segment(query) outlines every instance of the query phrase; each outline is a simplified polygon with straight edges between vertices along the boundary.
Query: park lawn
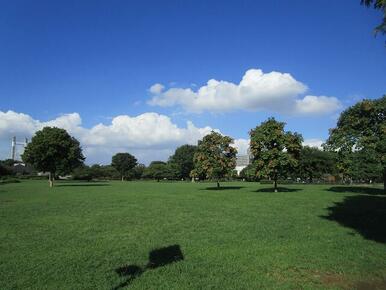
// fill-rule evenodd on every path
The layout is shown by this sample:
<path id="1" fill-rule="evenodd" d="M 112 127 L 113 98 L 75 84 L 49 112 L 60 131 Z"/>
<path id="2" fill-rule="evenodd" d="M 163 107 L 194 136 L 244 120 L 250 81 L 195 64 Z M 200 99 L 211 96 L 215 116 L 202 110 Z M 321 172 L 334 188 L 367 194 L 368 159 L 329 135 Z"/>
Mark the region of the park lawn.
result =
<path id="1" fill-rule="evenodd" d="M 20 183 L 0 185 L 0 289 L 140 289 L 363 289 L 386 289 L 386 198 L 378 188 L 342 187 L 323 185 L 286 185 L 285 192 L 270 193 L 267 185 L 243 182 L 222 183 L 223 190 L 214 190 L 212 183 L 156 182 L 122 182 L 58 183 L 51 190 L 45 181 L 24 181 Z"/>

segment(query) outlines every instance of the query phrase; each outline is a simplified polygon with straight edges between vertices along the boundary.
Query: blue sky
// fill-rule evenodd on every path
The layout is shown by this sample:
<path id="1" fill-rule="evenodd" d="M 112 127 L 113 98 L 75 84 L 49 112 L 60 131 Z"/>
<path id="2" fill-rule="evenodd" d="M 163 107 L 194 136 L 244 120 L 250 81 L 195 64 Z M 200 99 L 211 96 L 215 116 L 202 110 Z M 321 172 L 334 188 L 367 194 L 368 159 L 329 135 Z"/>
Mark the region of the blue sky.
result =
<path id="1" fill-rule="evenodd" d="M 29 137 L 43 125 L 56 125 L 66 128 L 81 141 L 89 162 L 108 163 L 113 153 L 120 151 L 134 152 L 143 163 L 155 159 L 166 159 L 176 146 L 185 143 L 193 143 L 210 129 L 216 129 L 241 141 L 248 138 L 248 131 L 271 115 L 287 123 L 287 129 L 301 133 L 306 140 L 324 140 L 328 135 L 328 129 L 334 126 L 340 111 L 363 98 L 376 98 L 386 93 L 386 52 L 384 36 L 374 37 L 372 30 L 381 20 L 380 12 L 361 6 L 359 1 L 123 1 L 0 1 L 0 159 L 8 158 L 10 136 Z M 240 84 L 241 80 L 249 69 L 253 81 Z M 162 83 L 163 89 L 150 91 L 151 86 Z M 206 85 L 210 79 L 227 82 Z M 212 93 L 196 93 L 202 87 Z M 188 121 L 194 127 L 189 130 Z"/>

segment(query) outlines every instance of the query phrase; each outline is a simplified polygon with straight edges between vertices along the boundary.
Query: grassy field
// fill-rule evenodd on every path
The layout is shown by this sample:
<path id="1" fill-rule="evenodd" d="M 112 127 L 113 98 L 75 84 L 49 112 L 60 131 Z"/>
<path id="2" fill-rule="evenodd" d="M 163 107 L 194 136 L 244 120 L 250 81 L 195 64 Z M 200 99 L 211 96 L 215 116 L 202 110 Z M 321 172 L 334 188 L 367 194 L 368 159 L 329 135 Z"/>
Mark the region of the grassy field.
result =
<path id="1" fill-rule="evenodd" d="M 61 183 L 51 190 L 43 180 L 0 185 L 0 289 L 250 289 L 386 289 L 386 198 L 378 188 L 297 185 L 287 186 L 282 193 L 269 192 L 268 186 L 255 183 L 223 183 L 223 190 L 215 190 L 210 183 L 179 183 L 135 182 Z"/>

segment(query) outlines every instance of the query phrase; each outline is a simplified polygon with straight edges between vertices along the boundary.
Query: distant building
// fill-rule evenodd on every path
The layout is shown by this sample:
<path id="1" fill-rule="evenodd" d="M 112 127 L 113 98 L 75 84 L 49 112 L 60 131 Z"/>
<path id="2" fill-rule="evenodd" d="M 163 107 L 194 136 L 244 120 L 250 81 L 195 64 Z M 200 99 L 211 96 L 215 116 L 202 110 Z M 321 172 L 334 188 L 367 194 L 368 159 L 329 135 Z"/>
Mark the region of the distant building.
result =
<path id="1" fill-rule="evenodd" d="M 236 158 L 236 170 L 238 175 L 239 175 L 241 171 L 251 163 L 252 157 L 249 148 L 246 155 L 237 155 Z"/>

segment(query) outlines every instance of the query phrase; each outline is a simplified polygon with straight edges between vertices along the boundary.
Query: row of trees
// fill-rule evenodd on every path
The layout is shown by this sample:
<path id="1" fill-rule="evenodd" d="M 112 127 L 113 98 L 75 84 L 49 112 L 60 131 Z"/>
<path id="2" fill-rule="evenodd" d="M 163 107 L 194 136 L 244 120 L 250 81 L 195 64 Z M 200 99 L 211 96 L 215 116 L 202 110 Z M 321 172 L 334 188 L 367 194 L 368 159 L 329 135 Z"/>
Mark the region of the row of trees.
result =
<path id="1" fill-rule="evenodd" d="M 284 130 L 285 124 L 270 118 L 250 131 L 250 149 L 252 156 L 252 163 L 242 172 L 246 176 L 256 178 L 267 178 L 272 180 L 276 192 L 278 179 L 291 177 L 296 178 L 300 177 L 310 181 L 324 174 L 340 174 L 344 180 L 373 180 L 382 179 L 386 189 L 386 96 L 376 100 L 364 100 L 342 112 L 336 127 L 330 131 L 330 135 L 324 146 L 324 152 L 315 148 L 302 147 L 303 138 L 300 134 Z M 197 146 L 185 145 L 178 148 L 173 156 L 169 158 L 168 162 L 154 161 L 147 167 L 137 163 L 136 158 L 128 153 L 119 153 L 113 156 L 111 166 L 102 166 L 96 165 L 89 167 L 83 164 L 84 158 L 78 141 L 62 129 L 46 127 L 37 132 L 25 149 L 22 157 L 24 162 L 31 165 L 38 170 L 49 173 L 50 187 L 53 183 L 53 176 L 58 173 L 63 174 L 74 172 L 74 176 L 90 176 L 94 178 L 100 178 L 107 176 L 124 179 L 140 178 L 153 178 L 159 180 L 163 178 L 184 179 L 188 178 L 209 179 L 216 181 L 219 188 L 221 179 L 234 175 L 237 151 L 232 145 L 233 141 L 230 137 L 222 135 L 214 131 L 199 141 Z"/>

